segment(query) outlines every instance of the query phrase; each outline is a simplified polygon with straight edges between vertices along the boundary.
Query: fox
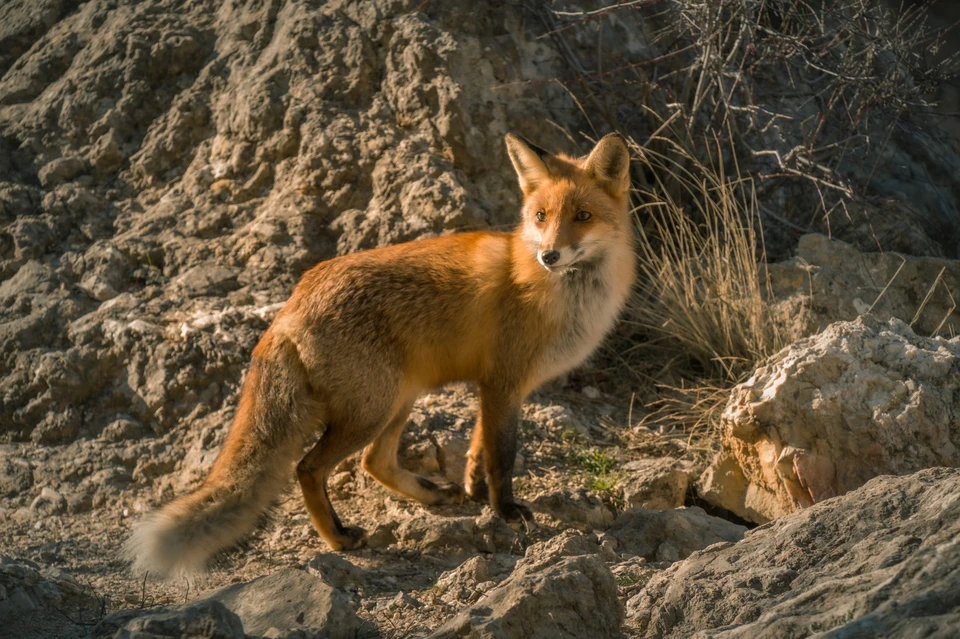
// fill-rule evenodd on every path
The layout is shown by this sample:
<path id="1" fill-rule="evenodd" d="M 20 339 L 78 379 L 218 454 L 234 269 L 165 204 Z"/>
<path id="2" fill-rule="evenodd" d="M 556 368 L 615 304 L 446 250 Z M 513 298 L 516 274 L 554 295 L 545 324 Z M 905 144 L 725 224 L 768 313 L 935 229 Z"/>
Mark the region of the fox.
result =
<path id="1" fill-rule="evenodd" d="M 507 522 L 533 521 L 532 511 L 513 497 L 513 470 L 517 449 L 517 427 L 522 404 L 531 392 L 582 363 L 612 329 L 631 292 L 636 270 L 635 232 L 629 207 L 630 153 L 623 138 L 615 132 L 600 139 L 588 155 L 579 158 L 548 152 L 517 135 L 507 134 L 504 141 L 522 193 L 521 221 L 512 232 L 482 231 L 456 233 L 333 257 L 307 270 L 255 348 L 234 417 L 221 451 L 199 488 L 144 516 L 134 528 L 124 550 L 135 571 L 161 577 L 197 575 L 216 554 L 236 544 L 252 531 L 295 474 L 309 517 L 320 538 L 334 551 L 356 550 L 365 544 L 365 530 L 342 525 L 327 492 L 327 476 L 345 458 L 361 451 L 360 467 L 386 488 L 426 505 L 461 504 L 465 497 L 491 506 Z M 479 397 L 479 413 L 471 435 L 462 485 L 425 478 L 399 466 L 397 457 L 401 434 L 419 394 L 451 382 L 473 382 Z"/>

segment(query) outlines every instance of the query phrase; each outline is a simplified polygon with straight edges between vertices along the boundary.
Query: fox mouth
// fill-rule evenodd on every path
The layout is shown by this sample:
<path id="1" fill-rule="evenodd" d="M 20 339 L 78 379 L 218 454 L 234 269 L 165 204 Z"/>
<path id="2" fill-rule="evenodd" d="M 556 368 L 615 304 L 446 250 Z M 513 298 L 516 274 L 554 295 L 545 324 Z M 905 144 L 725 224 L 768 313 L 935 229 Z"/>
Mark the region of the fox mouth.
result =
<path id="1" fill-rule="evenodd" d="M 548 272 L 558 274 L 563 274 L 568 272 L 577 271 L 577 265 L 572 262 L 564 265 L 556 265 L 550 266 L 546 265 L 542 265 Z"/>

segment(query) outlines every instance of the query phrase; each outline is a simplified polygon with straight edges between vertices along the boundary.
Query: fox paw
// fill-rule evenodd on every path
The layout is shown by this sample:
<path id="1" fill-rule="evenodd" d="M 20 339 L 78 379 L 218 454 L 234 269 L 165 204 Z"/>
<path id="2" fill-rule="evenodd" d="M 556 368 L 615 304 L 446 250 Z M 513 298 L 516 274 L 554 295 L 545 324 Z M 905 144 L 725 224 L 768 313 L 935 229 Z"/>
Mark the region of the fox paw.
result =
<path id="1" fill-rule="evenodd" d="M 502 518 L 508 522 L 516 522 L 520 521 L 529 522 L 533 522 L 534 520 L 532 511 L 526 506 L 515 502 L 507 502 L 495 506 L 495 510 Z"/>
<path id="2" fill-rule="evenodd" d="M 361 548 L 366 544 L 366 532 L 363 528 L 357 527 L 343 527 L 339 532 L 338 538 L 334 542 L 329 544 L 334 551 L 349 551 Z"/>
<path id="3" fill-rule="evenodd" d="M 462 504 L 465 494 L 463 487 L 456 483 L 443 481 L 437 482 L 425 478 L 417 477 L 418 482 L 423 488 L 429 492 L 430 496 L 425 502 L 428 505 L 439 505 Z"/>

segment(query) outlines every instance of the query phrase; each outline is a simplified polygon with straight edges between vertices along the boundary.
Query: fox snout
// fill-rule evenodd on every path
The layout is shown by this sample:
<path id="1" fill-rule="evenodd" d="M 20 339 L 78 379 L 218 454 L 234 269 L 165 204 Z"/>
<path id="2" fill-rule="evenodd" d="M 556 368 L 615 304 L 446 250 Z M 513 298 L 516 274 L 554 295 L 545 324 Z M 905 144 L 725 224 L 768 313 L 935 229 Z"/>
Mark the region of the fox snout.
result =
<path id="1" fill-rule="evenodd" d="M 541 263 L 547 266 L 552 266 L 560 260 L 561 255 L 559 251 L 553 250 L 542 251 L 542 249 L 539 253 L 538 258 Z"/>
<path id="2" fill-rule="evenodd" d="M 556 247 L 545 249 L 542 248 L 537 251 L 537 258 L 541 265 L 549 270 L 553 270 L 569 266 L 576 262 L 579 256 L 578 251 L 571 247 L 562 248 Z"/>

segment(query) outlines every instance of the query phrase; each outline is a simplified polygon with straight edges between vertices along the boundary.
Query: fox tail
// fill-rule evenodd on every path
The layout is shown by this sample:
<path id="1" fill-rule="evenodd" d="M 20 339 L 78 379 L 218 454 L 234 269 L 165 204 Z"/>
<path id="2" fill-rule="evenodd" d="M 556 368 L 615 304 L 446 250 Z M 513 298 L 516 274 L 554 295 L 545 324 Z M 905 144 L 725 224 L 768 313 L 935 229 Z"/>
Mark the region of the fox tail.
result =
<path id="1" fill-rule="evenodd" d="M 236 543 L 253 530 L 263 514 L 286 486 L 310 436 L 316 436 L 321 417 L 319 404 L 312 398 L 306 372 L 295 345 L 268 332 L 254 351 L 252 365 L 242 391 L 238 410 L 224 445 L 208 476 L 198 489 L 145 516 L 135 527 L 124 548 L 124 556 L 132 562 L 134 571 L 161 577 L 189 577 L 204 570 L 211 557 Z"/>

